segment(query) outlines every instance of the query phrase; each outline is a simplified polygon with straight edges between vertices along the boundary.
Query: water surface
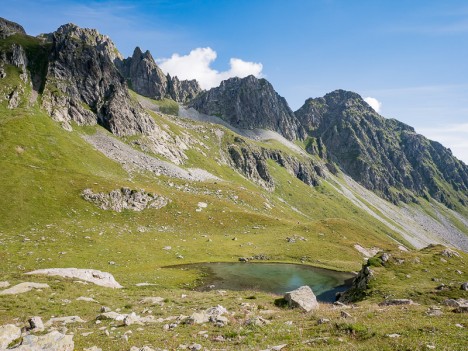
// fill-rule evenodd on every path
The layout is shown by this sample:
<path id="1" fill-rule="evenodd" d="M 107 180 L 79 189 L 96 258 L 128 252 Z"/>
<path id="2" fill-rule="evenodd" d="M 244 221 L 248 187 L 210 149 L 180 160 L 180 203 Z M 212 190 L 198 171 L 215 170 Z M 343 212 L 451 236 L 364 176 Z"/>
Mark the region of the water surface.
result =
<path id="1" fill-rule="evenodd" d="M 319 301 L 326 302 L 333 302 L 335 299 L 335 294 L 349 288 L 351 281 L 354 276 L 352 273 L 335 271 L 303 265 L 276 263 L 240 263 L 204 263 L 184 265 L 184 268 L 197 269 L 202 271 L 204 275 L 198 288 L 200 290 L 218 289 L 235 290 L 255 290 L 273 293 L 280 295 L 304 285 L 309 285 L 313 290 Z"/>

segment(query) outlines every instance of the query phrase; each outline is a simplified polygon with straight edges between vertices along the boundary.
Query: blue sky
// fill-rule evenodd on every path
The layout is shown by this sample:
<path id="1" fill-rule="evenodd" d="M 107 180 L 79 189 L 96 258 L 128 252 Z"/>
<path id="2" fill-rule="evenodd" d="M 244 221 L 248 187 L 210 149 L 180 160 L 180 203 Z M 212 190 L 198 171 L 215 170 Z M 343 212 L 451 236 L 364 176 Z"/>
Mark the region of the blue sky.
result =
<path id="1" fill-rule="evenodd" d="M 243 0 L 221 1 L 169 0 L 141 1 L 9 0 L 2 3 L 0 15 L 23 25 L 30 35 L 53 31 L 61 24 L 72 22 L 80 26 L 96 28 L 102 33 L 110 36 L 124 56 L 129 56 L 137 44 L 144 50 L 149 49 L 166 70 L 173 69 L 182 75 L 197 72 L 209 86 L 230 75 L 252 72 L 268 79 L 294 110 L 300 107 L 306 98 L 321 96 L 338 88 L 356 91 L 364 97 L 373 97 L 381 103 L 380 113 L 386 117 L 398 119 L 415 127 L 417 131 L 450 147 L 456 156 L 468 163 L 468 2 L 453 0 L 385 0 Z"/>

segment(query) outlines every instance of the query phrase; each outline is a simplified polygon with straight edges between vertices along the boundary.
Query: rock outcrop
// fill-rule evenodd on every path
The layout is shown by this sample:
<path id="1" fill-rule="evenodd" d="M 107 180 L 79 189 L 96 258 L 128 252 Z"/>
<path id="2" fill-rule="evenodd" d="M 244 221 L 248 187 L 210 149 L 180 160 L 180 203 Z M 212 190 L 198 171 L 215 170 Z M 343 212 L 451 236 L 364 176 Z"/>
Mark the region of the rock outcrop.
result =
<path id="1" fill-rule="evenodd" d="M 155 99 L 171 98 L 175 101 L 182 103 L 186 103 L 200 93 L 201 89 L 196 80 L 185 80 L 181 81 L 176 77 L 166 76 L 156 63 L 149 51 L 143 53 L 139 47 L 136 47 L 132 56 L 126 59 L 117 58 L 114 62 L 124 78 L 126 78 L 130 86 L 134 91 L 143 96 Z"/>
<path id="2" fill-rule="evenodd" d="M 449 149 L 416 133 L 412 127 L 393 119 L 385 119 L 374 111 L 358 94 L 342 90 L 338 90 L 326 95 L 322 98 L 308 99 L 305 103 L 295 114 L 310 136 L 316 138 L 323 146 L 316 148 L 318 153 L 326 148 L 326 153 L 321 155 L 331 160 L 362 185 L 394 203 L 416 201 L 415 196 L 430 196 L 452 208 L 468 203 L 468 166 L 454 157 Z"/>
<path id="3" fill-rule="evenodd" d="M 25 274 L 32 275 L 40 275 L 59 276 L 67 278 L 74 278 L 93 283 L 100 286 L 112 288 L 123 288 L 115 279 L 112 274 L 107 272 L 103 272 L 98 270 L 87 269 L 67 268 L 52 268 L 50 269 L 41 269 L 30 272 Z"/>
<path id="4" fill-rule="evenodd" d="M 80 28 L 72 23 L 62 26 L 52 34 L 52 46 L 43 94 L 42 105 L 53 118 L 69 128 L 71 120 L 81 125 L 92 125 L 98 123 L 116 135 L 121 136 L 142 133 L 150 133 L 154 128 L 154 121 L 147 115 L 139 104 L 131 99 L 124 80 L 113 63 L 120 55 L 112 41 L 106 36 L 99 34 L 96 30 Z"/>
<path id="5" fill-rule="evenodd" d="M 82 193 L 82 195 L 85 200 L 93 203 L 104 210 L 112 210 L 117 212 L 121 212 L 126 209 L 134 211 L 141 211 L 147 208 L 154 208 L 158 209 L 167 205 L 169 200 L 161 196 L 143 191 L 132 190 L 129 188 L 122 188 L 120 189 L 114 190 L 109 193 L 95 193 L 90 189 L 85 189 Z"/>
<path id="6" fill-rule="evenodd" d="M 299 308 L 304 311 L 309 312 L 319 307 L 316 297 L 312 290 L 309 286 L 302 286 L 295 290 L 288 292 L 284 295 L 284 299 L 288 304 L 289 307 L 294 308 Z"/>
<path id="7" fill-rule="evenodd" d="M 12 22 L 1 17 L 0 18 L 0 39 L 3 39 L 7 37 L 15 34 L 19 34 L 26 35 L 24 28 L 20 25 L 16 23 Z"/>
<path id="8" fill-rule="evenodd" d="M 259 128 L 272 130 L 281 134 L 289 140 L 304 139 L 306 135 L 304 129 L 301 125 L 288 105 L 285 99 L 278 94 L 267 80 L 263 79 L 258 79 L 252 75 L 245 78 L 231 78 L 221 82 L 220 86 L 202 93 L 189 103 L 189 106 L 202 113 L 209 115 L 217 116 L 236 127 L 246 129 L 254 129 Z"/>
<path id="9" fill-rule="evenodd" d="M 308 185 L 315 186 L 319 184 L 320 177 L 324 177 L 325 173 L 322 165 L 318 163 L 315 164 L 311 159 L 301 160 L 278 150 L 274 150 L 263 148 L 253 146 L 245 142 L 242 138 L 236 137 L 233 144 L 229 145 L 227 150 L 229 157 L 229 161 L 233 167 L 246 177 L 268 190 L 273 190 L 275 185 L 272 177 L 268 170 L 267 161 L 272 160 L 286 169 L 289 173 Z"/>

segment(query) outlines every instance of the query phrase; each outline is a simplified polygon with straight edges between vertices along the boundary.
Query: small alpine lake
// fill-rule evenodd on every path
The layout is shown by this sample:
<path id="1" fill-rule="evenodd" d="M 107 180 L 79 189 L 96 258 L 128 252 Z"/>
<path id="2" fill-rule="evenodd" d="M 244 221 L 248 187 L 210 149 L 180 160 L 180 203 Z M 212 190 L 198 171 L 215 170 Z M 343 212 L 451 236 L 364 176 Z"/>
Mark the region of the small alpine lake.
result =
<path id="1" fill-rule="evenodd" d="M 201 263 L 172 266 L 166 268 L 194 269 L 201 271 L 203 275 L 197 288 L 197 290 L 205 291 L 213 289 L 238 290 L 254 290 L 272 293 L 280 295 L 304 285 L 310 286 L 317 297 L 318 301 L 325 302 L 331 302 L 335 301 L 335 293 L 347 290 L 350 286 L 352 280 L 355 276 L 353 273 L 336 271 L 304 265 L 281 263 L 248 263 L 236 262 L 232 263 L 221 262 L 217 263 Z"/>

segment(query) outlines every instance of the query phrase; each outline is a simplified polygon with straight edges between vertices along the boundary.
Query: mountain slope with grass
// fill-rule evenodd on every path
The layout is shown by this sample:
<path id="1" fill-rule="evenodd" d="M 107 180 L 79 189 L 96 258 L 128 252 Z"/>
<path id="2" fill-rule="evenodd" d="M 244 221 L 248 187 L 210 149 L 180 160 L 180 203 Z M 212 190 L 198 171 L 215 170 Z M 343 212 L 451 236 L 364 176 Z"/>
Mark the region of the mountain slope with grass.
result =
<path id="1" fill-rule="evenodd" d="M 131 90 L 113 62 L 119 53 L 106 36 L 72 25 L 63 26 L 55 33 L 35 38 L 26 35 L 19 25 L 0 20 L 0 176 L 4 191 L 0 201 L 0 326 L 25 327 L 31 317 L 38 316 L 46 323 L 45 330 L 27 330 L 7 343 L 11 347 L 52 332 L 54 327 L 65 335 L 73 335 L 74 349 L 81 350 L 94 346 L 109 350 L 130 350 L 131 346 L 164 349 L 222 348 L 236 350 L 268 349 L 285 344 L 284 350 L 329 349 L 423 349 L 428 345 L 443 345 L 449 349 L 464 349 L 466 329 L 465 315 L 451 311 L 456 308 L 442 303 L 447 299 L 468 298 L 460 286 L 467 281 L 467 228 L 466 207 L 448 207 L 431 196 L 416 197 L 417 202 L 395 204 L 382 198 L 342 172 L 340 161 L 319 153 L 319 137 L 298 142 L 292 147 L 280 138 L 250 138 L 248 133 L 238 134 L 229 126 L 180 117 L 178 104 L 170 100 L 152 100 Z M 356 273 L 375 251 L 387 252 L 392 258 L 383 264 L 381 253 L 369 261 L 375 277 L 358 295 L 365 298 L 354 307 L 325 304 L 310 314 L 274 305 L 279 296 L 257 291 L 196 290 L 205 277 L 202 271 L 177 265 L 204 262 L 264 261 L 302 264 Z M 111 289 L 75 278 L 24 274 L 38 269 L 73 268 L 110 272 L 123 289 Z M 382 308 L 376 304 L 389 297 L 413 299 L 417 303 L 403 309 L 393 306 Z M 227 311 L 214 321 L 193 322 L 202 312 L 221 304 Z M 6 294 L 5 290 L 25 282 L 49 285 L 25 293 Z M 432 243 L 450 246 L 450 258 L 440 246 L 417 251 Z M 441 313 L 433 317 L 426 313 L 432 305 L 439 305 Z M 69 323 L 52 317 L 80 316 Z M 323 152 L 331 149 L 322 136 Z M 149 199 L 165 199 L 154 207 Z M 306 152 L 313 144 L 317 152 Z M 90 74 L 83 74 L 84 67 L 89 67 Z"/>

